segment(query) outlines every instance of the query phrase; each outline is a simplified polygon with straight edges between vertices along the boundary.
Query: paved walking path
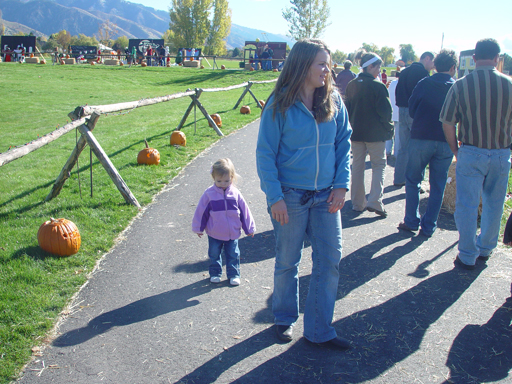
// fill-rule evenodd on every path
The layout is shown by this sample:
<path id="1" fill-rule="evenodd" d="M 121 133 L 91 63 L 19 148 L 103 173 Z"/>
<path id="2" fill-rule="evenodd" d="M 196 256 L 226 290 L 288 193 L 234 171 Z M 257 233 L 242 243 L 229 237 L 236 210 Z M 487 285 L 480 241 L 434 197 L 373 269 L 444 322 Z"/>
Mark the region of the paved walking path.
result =
<path id="1" fill-rule="evenodd" d="M 369 212 L 355 214 L 348 202 L 342 212 L 344 257 L 340 265 L 341 277 L 333 322 L 340 335 L 353 341 L 357 346 L 349 352 L 333 351 L 306 343 L 301 337 L 302 317 L 297 323 L 295 340 L 287 345 L 276 342 L 270 308 L 273 279 L 273 233 L 256 172 L 255 149 L 259 120 L 221 140 L 198 157 L 175 178 L 124 234 L 122 240 L 107 254 L 86 286 L 80 291 L 59 327 L 57 337 L 25 370 L 21 383 L 345 383 L 450 383 L 511 382 L 508 372 L 512 366 L 511 294 L 512 262 L 509 250 L 502 250 L 474 271 L 461 271 L 453 267 L 458 238 L 452 216 L 443 211 L 438 230 L 430 240 L 398 231 L 395 226 L 403 219 L 405 190 L 392 187 L 393 167 L 386 168 L 384 201 L 390 217 L 384 219 Z M 242 286 L 232 288 L 224 278 L 220 285 L 210 284 L 208 278 L 207 238 L 200 239 L 191 232 L 191 219 L 200 196 L 211 183 L 209 166 L 220 157 L 230 157 L 242 178 L 238 185 L 251 208 L 257 224 L 257 236 L 240 239 Z M 309 280 L 311 249 L 307 243 L 300 269 L 301 301 L 303 305 Z M 366 181 L 369 188 L 371 169 L 367 169 Z"/>

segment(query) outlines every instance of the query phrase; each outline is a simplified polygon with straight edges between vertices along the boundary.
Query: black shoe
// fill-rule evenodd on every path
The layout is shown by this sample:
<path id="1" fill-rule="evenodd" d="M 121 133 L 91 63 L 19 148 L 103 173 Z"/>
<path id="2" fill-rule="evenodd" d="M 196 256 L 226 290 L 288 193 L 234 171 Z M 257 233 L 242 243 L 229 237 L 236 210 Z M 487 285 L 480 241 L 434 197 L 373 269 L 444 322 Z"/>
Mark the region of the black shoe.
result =
<path id="1" fill-rule="evenodd" d="M 419 235 L 426 237 L 427 238 L 433 237 L 432 236 L 432 235 L 425 232 L 421 229 L 420 228 Z"/>
<path id="2" fill-rule="evenodd" d="M 330 340 L 322 343 L 315 343 L 320 346 L 325 347 L 332 349 L 343 350 L 347 350 L 352 348 L 351 342 L 347 340 L 340 337 L 336 337 L 336 338 Z"/>
<path id="3" fill-rule="evenodd" d="M 483 262 L 487 262 L 488 260 L 493 254 L 495 250 L 494 249 L 487 255 L 482 255 L 478 256 L 478 258 L 476 259 L 483 261 Z"/>
<path id="4" fill-rule="evenodd" d="M 402 188 L 401 187 L 405 186 L 405 183 L 395 183 L 393 185 L 396 187 Z"/>
<path id="5" fill-rule="evenodd" d="M 376 214 L 381 216 L 383 217 L 387 217 L 388 215 L 386 211 L 385 210 L 381 210 L 383 211 L 374 208 L 368 207 L 367 206 L 367 210 L 370 212 L 376 213 Z"/>
<path id="6" fill-rule="evenodd" d="M 397 228 L 403 230 L 413 233 L 414 233 L 418 230 L 417 229 L 413 229 L 408 226 L 403 222 L 402 222 L 398 224 Z"/>
<path id="7" fill-rule="evenodd" d="M 293 326 L 291 325 L 289 326 L 285 325 L 276 325 L 276 332 L 277 336 L 281 341 L 288 342 L 292 341 L 293 335 Z"/>
<path id="8" fill-rule="evenodd" d="M 475 265 L 469 265 L 462 262 L 458 256 L 457 256 L 455 260 L 454 259 L 454 264 L 457 266 L 466 270 L 473 270 L 475 269 Z"/>

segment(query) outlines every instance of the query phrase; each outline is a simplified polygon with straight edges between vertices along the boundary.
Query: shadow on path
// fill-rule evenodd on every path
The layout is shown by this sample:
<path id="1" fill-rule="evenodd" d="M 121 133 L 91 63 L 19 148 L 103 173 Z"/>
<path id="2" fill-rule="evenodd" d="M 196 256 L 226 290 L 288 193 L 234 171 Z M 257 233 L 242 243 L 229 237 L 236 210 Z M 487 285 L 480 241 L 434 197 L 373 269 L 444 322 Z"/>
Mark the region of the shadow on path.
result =
<path id="1" fill-rule="evenodd" d="M 461 384 L 494 382 L 508 377 L 512 364 L 512 329 L 511 325 L 512 315 L 512 295 L 505 302 L 493 315 L 485 325 L 466 325 L 454 340 L 445 365 L 450 369 L 450 378 L 445 383 Z"/>
<path id="2" fill-rule="evenodd" d="M 102 314 L 94 318 L 84 327 L 72 330 L 65 333 L 58 337 L 53 343 L 54 346 L 62 347 L 80 344 L 85 342 L 116 327 L 124 326 L 144 321 L 172 312 L 196 305 L 200 303 L 198 300 L 191 300 L 192 298 L 200 296 L 214 289 L 208 280 L 202 280 L 192 284 L 178 289 L 172 290 L 156 295 L 141 299 L 127 305 Z"/>

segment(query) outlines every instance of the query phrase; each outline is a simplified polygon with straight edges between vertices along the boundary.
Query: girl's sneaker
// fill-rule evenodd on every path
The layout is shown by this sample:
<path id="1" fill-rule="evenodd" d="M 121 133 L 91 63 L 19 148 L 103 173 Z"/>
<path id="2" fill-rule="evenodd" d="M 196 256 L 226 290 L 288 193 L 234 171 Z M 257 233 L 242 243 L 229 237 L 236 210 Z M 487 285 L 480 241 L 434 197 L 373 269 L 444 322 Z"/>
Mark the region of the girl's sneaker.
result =
<path id="1" fill-rule="evenodd" d="M 236 286 L 240 285 L 240 281 L 241 282 L 239 277 L 235 277 L 230 279 L 230 283 L 231 285 Z"/>
<path id="2" fill-rule="evenodd" d="M 221 282 L 221 278 L 217 276 L 214 276 L 210 278 L 210 282 L 213 283 L 219 283 Z"/>

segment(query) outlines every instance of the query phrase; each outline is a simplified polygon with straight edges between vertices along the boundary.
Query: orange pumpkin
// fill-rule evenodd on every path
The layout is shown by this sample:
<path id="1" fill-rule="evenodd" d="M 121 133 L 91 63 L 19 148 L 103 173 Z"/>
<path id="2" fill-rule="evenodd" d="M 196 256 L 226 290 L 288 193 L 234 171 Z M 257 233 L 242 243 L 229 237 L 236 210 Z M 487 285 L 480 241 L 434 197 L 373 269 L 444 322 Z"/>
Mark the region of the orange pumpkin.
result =
<path id="1" fill-rule="evenodd" d="M 147 65 L 147 64 L 144 60 L 141 64 L 142 67 L 146 67 Z"/>
<path id="2" fill-rule="evenodd" d="M 150 149 L 146 139 L 144 139 L 145 144 L 146 148 L 142 150 L 138 153 L 137 160 L 137 164 L 158 165 L 160 162 L 160 155 L 157 149 L 151 148 Z"/>
<path id="3" fill-rule="evenodd" d="M 221 65 L 221 69 L 223 70 L 226 69 L 225 65 Z"/>
<path id="4" fill-rule="evenodd" d="M 66 219 L 62 218 L 57 219 L 51 218 L 52 219 L 42 224 L 39 229 L 37 235 L 39 246 L 45 251 L 52 254 L 60 256 L 68 256 L 78 253 L 81 243 L 81 237 L 77 227 L 74 223 Z"/>
<path id="5" fill-rule="evenodd" d="M 60 62 L 61 65 L 65 65 L 65 63 L 64 59 L 61 59 Z"/>
<path id="6" fill-rule="evenodd" d="M 212 114 L 210 116 L 215 123 L 216 123 L 217 127 L 222 127 L 222 123 L 221 116 L 218 114 Z M 209 126 L 212 127 L 211 123 L 209 123 Z"/>
<path id="7" fill-rule="evenodd" d="M 186 146 L 186 137 L 184 133 L 180 131 L 175 131 L 171 133 L 170 143 L 171 145 L 175 145 Z"/>
<path id="8" fill-rule="evenodd" d="M 91 61 L 91 65 L 95 66 L 94 65 L 96 64 L 95 61 Z"/>
<path id="9" fill-rule="evenodd" d="M 251 66 L 249 70 L 250 71 L 254 71 L 254 67 Z"/>
<path id="10" fill-rule="evenodd" d="M 251 111 L 249 106 L 242 106 L 240 110 L 240 113 L 243 114 L 250 114 Z"/>
<path id="11" fill-rule="evenodd" d="M 265 101 L 263 100 L 259 100 L 259 103 L 262 109 L 263 109 L 263 108 L 265 105 Z"/>
<path id="12" fill-rule="evenodd" d="M 338 64 L 337 66 L 337 63 L 334 63 L 333 66 L 333 68 L 337 68 Z"/>
<path id="13" fill-rule="evenodd" d="M 200 69 L 204 69 L 205 68 L 203 64 L 202 66 L 201 64 Z"/>
<path id="14" fill-rule="evenodd" d="M 124 65 L 123 61 L 120 61 L 120 66 L 124 66 Z"/>
<path id="15" fill-rule="evenodd" d="M 273 72 L 278 72 L 278 70 L 279 69 L 275 68 L 274 67 Z"/>
<path id="16" fill-rule="evenodd" d="M 34 54 L 32 53 L 30 53 L 30 58 L 33 58 L 34 56 Z"/>
<path id="17" fill-rule="evenodd" d="M 43 59 L 38 63 L 42 64 L 46 64 L 46 60 L 44 59 Z"/>

